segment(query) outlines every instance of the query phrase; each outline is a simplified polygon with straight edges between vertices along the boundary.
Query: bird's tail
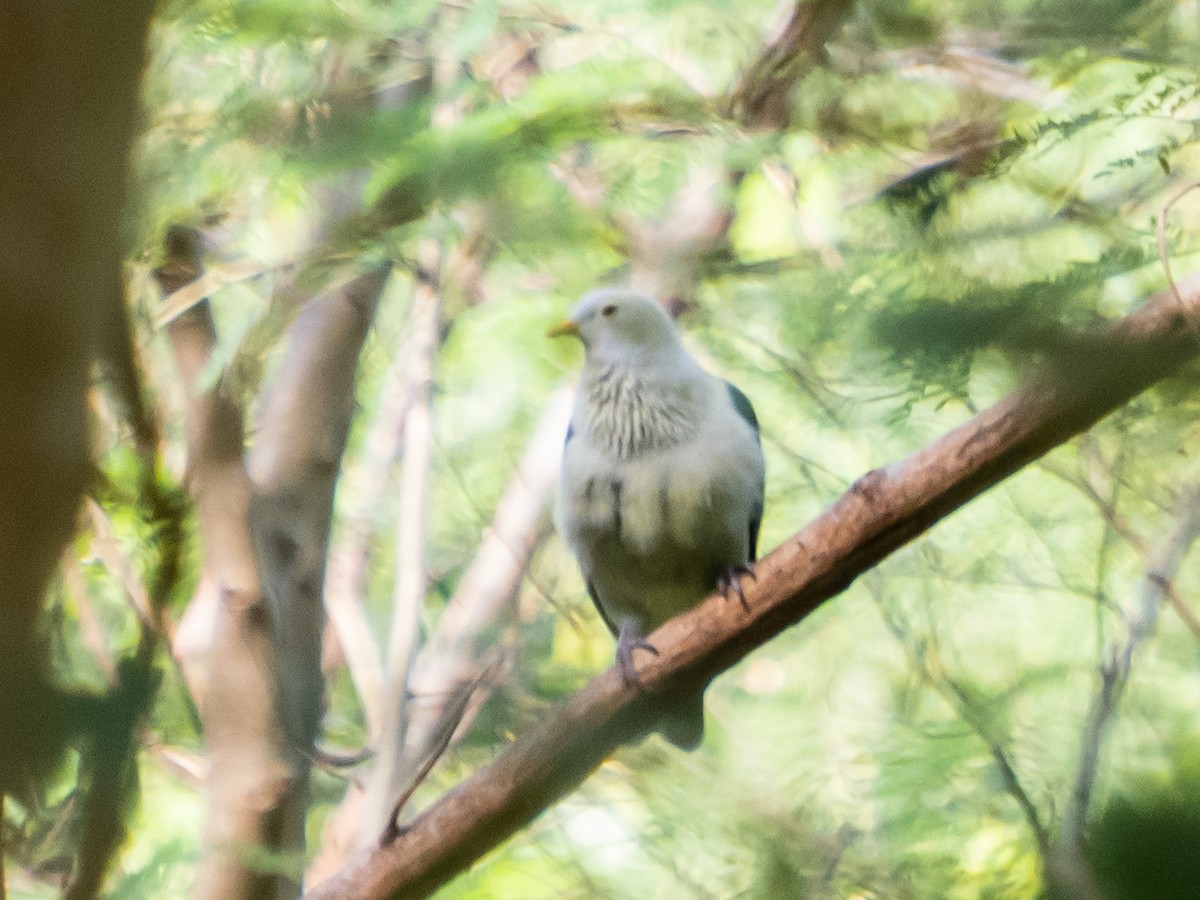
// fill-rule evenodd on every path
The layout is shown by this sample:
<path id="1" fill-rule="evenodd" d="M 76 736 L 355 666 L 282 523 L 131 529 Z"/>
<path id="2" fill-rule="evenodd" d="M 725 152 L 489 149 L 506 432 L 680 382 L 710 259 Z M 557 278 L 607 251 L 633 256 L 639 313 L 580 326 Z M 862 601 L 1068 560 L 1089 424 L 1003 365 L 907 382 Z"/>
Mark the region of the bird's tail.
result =
<path id="1" fill-rule="evenodd" d="M 694 751 L 702 741 L 704 730 L 703 693 L 697 693 L 673 703 L 663 714 L 656 727 L 666 740 L 684 751 Z"/>

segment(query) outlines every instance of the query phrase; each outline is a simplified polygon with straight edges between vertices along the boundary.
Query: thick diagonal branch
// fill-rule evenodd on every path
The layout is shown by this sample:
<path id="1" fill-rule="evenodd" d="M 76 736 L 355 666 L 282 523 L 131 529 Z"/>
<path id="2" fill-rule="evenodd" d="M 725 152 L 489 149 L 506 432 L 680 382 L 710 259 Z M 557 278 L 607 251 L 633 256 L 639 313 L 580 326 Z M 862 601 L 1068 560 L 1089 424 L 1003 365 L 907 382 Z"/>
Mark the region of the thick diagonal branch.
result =
<path id="1" fill-rule="evenodd" d="M 864 475 L 832 507 L 761 561 L 746 594 L 747 610 L 716 595 L 667 623 L 651 637 L 660 655 L 644 658 L 638 673 L 643 689 L 628 686 L 613 668 L 553 710 L 490 764 L 427 809 L 390 843 L 370 849 L 309 897 L 349 900 L 426 896 L 577 786 L 618 744 L 638 737 L 664 699 L 703 684 L 849 586 L 858 576 L 978 495 L 1038 457 L 1087 428 L 1200 353 L 1183 314 L 1171 294 L 1161 294 L 1093 340 L 1081 341 L 1074 356 L 1056 362 L 1003 400 L 906 459 Z M 1198 302 L 1199 277 L 1182 289 L 1191 304 Z"/>

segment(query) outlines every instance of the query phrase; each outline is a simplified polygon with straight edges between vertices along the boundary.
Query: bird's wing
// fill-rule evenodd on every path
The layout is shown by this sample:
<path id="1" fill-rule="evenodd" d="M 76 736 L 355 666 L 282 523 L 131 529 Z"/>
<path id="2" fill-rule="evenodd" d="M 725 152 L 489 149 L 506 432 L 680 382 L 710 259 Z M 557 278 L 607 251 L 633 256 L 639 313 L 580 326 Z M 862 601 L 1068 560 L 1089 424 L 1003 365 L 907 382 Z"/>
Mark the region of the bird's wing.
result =
<path id="1" fill-rule="evenodd" d="M 763 511 L 763 501 L 761 496 L 759 500 L 754 506 L 749 523 L 749 559 L 752 562 L 758 558 L 758 541 Z"/>
<path id="2" fill-rule="evenodd" d="M 759 423 L 752 404 L 747 395 L 731 382 L 725 382 L 732 403 L 738 414 L 751 426 L 757 438 L 759 434 Z"/>
<path id="3" fill-rule="evenodd" d="M 732 405 L 741 418 L 750 425 L 759 444 L 761 453 L 761 440 L 758 420 L 752 404 L 747 395 L 731 382 L 725 381 Z M 749 543 L 750 557 L 752 561 L 758 557 L 757 547 L 764 505 L 764 485 L 760 481 L 759 488 L 759 495 L 753 507 L 748 525 L 749 529 Z"/>
<path id="4" fill-rule="evenodd" d="M 600 600 L 595 587 L 591 580 L 586 581 L 586 588 L 589 596 L 605 624 L 614 636 L 618 634 L 618 628 L 606 611 Z"/>

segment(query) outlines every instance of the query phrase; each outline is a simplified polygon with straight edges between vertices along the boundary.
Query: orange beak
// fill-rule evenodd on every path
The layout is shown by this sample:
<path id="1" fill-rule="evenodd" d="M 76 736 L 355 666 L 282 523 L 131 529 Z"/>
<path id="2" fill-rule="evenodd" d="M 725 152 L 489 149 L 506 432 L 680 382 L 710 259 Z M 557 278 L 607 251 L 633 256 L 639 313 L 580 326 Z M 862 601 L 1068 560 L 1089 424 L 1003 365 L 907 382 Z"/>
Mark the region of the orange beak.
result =
<path id="1" fill-rule="evenodd" d="M 574 321 L 566 320 L 548 329 L 546 333 L 547 337 L 575 336 L 578 337 L 580 333 L 578 325 Z"/>

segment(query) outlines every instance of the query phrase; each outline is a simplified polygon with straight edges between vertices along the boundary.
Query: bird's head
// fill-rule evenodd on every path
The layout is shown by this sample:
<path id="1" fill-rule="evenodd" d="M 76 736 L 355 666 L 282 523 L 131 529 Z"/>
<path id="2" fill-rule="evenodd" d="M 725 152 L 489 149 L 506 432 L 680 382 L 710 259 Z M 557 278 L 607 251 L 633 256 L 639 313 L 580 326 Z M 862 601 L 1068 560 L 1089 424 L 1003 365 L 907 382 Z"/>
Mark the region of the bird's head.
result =
<path id="1" fill-rule="evenodd" d="M 581 340 L 590 358 L 633 361 L 665 353 L 673 353 L 681 347 L 678 334 L 670 318 L 660 305 L 647 296 L 625 288 L 601 288 L 585 294 L 569 318 L 548 331 L 549 336 L 573 335 Z"/>

